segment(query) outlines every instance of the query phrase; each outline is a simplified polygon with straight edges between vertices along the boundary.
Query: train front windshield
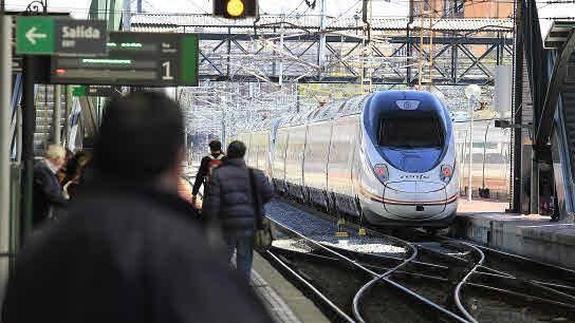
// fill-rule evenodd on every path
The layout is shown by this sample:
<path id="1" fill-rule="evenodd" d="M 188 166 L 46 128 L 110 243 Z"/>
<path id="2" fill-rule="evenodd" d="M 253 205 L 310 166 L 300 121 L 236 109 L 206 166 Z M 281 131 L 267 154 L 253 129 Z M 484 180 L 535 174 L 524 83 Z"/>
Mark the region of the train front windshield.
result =
<path id="1" fill-rule="evenodd" d="M 381 119 L 379 133 L 379 145 L 384 147 L 395 148 L 440 148 L 443 146 L 444 138 L 441 121 L 436 114 L 428 112 L 424 113 L 407 113 L 403 112 L 396 115 L 387 115 Z"/>

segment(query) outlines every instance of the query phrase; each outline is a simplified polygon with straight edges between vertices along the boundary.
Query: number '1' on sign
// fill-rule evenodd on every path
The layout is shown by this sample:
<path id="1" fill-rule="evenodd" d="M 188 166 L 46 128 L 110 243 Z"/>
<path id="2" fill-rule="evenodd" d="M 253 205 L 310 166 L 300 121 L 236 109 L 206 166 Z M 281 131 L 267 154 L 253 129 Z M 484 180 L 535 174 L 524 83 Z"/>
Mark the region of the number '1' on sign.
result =
<path id="1" fill-rule="evenodd" d="M 173 80 L 174 78 L 172 75 L 171 66 L 171 62 L 169 61 L 165 61 L 162 65 L 163 74 L 162 75 L 162 80 Z"/>

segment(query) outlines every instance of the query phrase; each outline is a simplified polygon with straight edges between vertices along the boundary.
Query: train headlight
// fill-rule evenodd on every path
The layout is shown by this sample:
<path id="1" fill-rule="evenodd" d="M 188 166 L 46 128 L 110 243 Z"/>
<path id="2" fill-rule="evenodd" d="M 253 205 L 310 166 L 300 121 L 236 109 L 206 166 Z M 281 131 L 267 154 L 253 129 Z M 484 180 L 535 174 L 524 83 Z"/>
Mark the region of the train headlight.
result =
<path id="1" fill-rule="evenodd" d="M 440 176 L 441 180 L 447 183 L 451 178 L 453 175 L 453 169 L 451 166 L 447 165 L 442 165 L 441 168 L 441 172 Z"/>
<path id="2" fill-rule="evenodd" d="M 389 175 L 387 166 L 384 164 L 378 164 L 374 166 L 374 172 L 380 181 L 383 182 L 387 181 L 389 179 Z"/>

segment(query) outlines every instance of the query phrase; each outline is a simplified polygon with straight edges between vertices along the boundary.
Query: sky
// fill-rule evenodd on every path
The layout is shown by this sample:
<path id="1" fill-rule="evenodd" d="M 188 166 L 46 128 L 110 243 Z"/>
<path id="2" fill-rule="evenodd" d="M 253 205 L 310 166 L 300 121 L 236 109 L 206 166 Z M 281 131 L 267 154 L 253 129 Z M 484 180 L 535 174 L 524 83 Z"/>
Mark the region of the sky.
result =
<path id="1" fill-rule="evenodd" d="M 212 0 L 144 0 L 144 9 L 150 12 L 179 13 L 211 13 L 212 9 Z M 322 0 L 317 0 L 316 10 L 308 9 L 304 0 L 286 0 L 282 1 L 274 0 L 259 0 L 260 9 L 260 13 L 264 13 L 279 14 L 283 13 L 288 14 L 303 13 L 310 14 L 319 14 L 319 2 Z M 379 16 L 405 16 L 407 13 L 407 0 L 372 0 L 373 14 Z M 81 18 L 87 15 L 89 5 L 92 0 L 48 0 L 50 11 L 64 11 L 71 12 L 74 17 Z M 343 14 L 348 15 L 353 15 L 355 11 L 361 8 L 361 0 L 327 0 L 327 14 L 336 17 Z M 7 9 L 12 10 L 24 10 L 26 6 L 32 0 L 6 0 Z"/>
<path id="2" fill-rule="evenodd" d="M 143 0 L 145 11 L 157 13 L 212 13 L 212 0 Z M 308 8 L 304 0 L 259 0 L 260 13 L 279 14 L 320 14 L 319 6 L 320 0 L 316 0 L 317 4 L 315 9 Z M 373 16 L 406 17 L 408 8 L 408 0 L 371 0 Z M 575 0 L 559 0 L 566 3 L 557 3 L 549 4 L 548 2 L 558 2 L 558 0 L 537 0 L 540 8 L 540 17 L 575 17 Z M 50 11 L 71 12 L 72 16 L 78 19 L 87 17 L 88 9 L 91 0 L 48 0 Z M 361 8 L 361 0 L 326 0 L 327 14 L 333 17 L 352 16 Z M 7 10 L 24 10 L 31 0 L 6 0 Z M 546 19 L 542 19 L 542 28 L 543 34 L 550 27 L 551 21 Z M 135 6 L 136 0 L 132 0 Z"/>

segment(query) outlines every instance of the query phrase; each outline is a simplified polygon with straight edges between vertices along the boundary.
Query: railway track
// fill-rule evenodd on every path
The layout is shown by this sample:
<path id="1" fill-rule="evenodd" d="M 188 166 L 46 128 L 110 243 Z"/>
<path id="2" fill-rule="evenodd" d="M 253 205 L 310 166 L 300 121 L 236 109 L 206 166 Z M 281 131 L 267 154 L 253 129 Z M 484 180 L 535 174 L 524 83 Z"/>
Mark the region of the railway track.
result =
<path id="1" fill-rule="evenodd" d="M 419 231 L 408 231 L 401 234 L 391 234 L 370 229 L 364 237 L 356 235 L 358 227 L 354 224 L 345 225 L 350 235 L 349 239 L 338 239 L 333 236 L 334 226 L 333 221 L 315 212 L 279 202 L 274 208 L 287 210 L 283 216 L 272 217 L 279 238 L 266 256 L 290 276 L 314 298 L 335 321 L 357 322 L 508 322 L 575 321 L 575 271 L 549 265 L 452 238 L 428 235 Z M 291 222 L 286 219 L 297 219 Z"/>

